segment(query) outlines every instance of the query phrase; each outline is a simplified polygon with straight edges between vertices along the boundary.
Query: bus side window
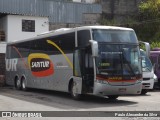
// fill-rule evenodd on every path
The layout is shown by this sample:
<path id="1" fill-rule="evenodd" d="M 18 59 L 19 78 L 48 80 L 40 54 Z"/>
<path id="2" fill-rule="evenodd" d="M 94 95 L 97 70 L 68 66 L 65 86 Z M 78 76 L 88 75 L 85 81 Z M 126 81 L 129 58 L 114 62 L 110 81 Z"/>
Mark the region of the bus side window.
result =
<path id="1" fill-rule="evenodd" d="M 14 45 L 10 46 L 11 48 L 10 52 L 11 51 L 10 57 L 13 58 L 27 57 L 28 57 L 28 55 L 30 51 L 30 42 L 20 42 L 22 43 L 12 44 Z"/>
<path id="2" fill-rule="evenodd" d="M 75 46 L 75 32 L 71 32 L 73 33 L 69 33 L 55 36 L 49 37 L 48 40 L 50 40 L 54 42 L 58 47 L 62 49 L 65 54 L 69 53 L 73 53 Z M 54 54 L 61 54 L 59 50 L 55 47 L 48 45 L 49 48 L 49 46 L 53 49 L 52 52 L 53 50 L 52 54 L 54 51 Z"/>
<path id="3" fill-rule="evenodd" d="M 19 51 L 23 57 L 28 57 L 30 50 L 30 42 L 23 42 L 16 45 L 16 46 Z M 20 56 L 19 55 L 19 57 L 20 57 Z"/>
<path id="4" fill-rule="evenodd" d="M 53 47 L 49 44 L 48 44 L 46 39 L 42 38 L 43 39 L 39 39 L 32 41 L 31 40 L 30 51 L 32 53 L 40 53 L 38 52 L 47 54 L 49 55 L 54 53 L 52 52 L 55 51 L 54 47 Z"/>
<path id="5" fill-rule="evenodd" d="M 90 38 L 91 40 L 90 31 L 88 30 L 80 30 L 82 31 L 78 31 L 77 34 L 78 43 L 78 47 L 84 47 L 88 45 L 89 43 Z"/>
<path id="6" fill-rule="evenodd" d="M 9 44 L 7 47 L 6 54 L 7 52 L 6 56 L 7 60 L 9 58 L 11 58 L 11 46 Z"/>

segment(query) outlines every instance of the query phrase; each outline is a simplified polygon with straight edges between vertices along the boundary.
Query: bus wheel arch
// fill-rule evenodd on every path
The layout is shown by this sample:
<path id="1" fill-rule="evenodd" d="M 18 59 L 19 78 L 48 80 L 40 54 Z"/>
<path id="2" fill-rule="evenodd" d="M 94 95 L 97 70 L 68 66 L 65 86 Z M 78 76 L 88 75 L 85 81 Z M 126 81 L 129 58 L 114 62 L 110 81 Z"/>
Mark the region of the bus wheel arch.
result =
<path id="1" fill-rule="evenodd" d="M 19 76 L 17 74 L 14 79 L 14 84 L 16 89 L 19 90 L 21 89 L 21 80 Z"/>
<path id="2" fill-rule="evenodd" d="M 71 78 L 68 85 L 68 92 L 70 93 L 71 92 L 71 88 L 73 83 L 73 78 Z"/>

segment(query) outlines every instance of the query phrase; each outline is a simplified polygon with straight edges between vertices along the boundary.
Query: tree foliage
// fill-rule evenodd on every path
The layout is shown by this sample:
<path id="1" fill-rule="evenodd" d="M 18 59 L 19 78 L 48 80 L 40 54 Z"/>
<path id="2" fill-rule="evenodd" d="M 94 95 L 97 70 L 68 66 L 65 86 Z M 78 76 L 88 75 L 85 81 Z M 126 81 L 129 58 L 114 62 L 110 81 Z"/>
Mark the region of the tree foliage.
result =
<path id="1" fill-rule="evenodd" d="M 139 12 L 138 19 L 140 23 L 136 28 L 134 25 L 134 28 L 138 31 L 138 35 L 140 39 L 145 40 L 151 43 L 152 44 L 153 42 L 152 48 L 153 46 L 156 47 L 160 47 L 160 44 L 157 43 L 160 42 L 160 0 L 146 0 L 146 1 L 141 3 L 139 6 Z"/>
<path id="2" fill-rule="evenodd" d="M 146 2 L 142 2 L 139 6 L 140 15 L 142 18 L 140 19 L 144 20 L 148 20 L 160 18 L 160 0 L 147 0 Z"/>
<path id="3" fill-rule="evenodd" d="M 149 42 L 151 44 L 151 48 L 158 47 L 160 47 L 160 0 L 142 0 L 144 1 L 140 3 L 138 7 L 139 9 L 139 13 L 134 16 L 127 17 L 120 23 L 115 20 L 107 20 L 103 18 L 101 21 L 101 24 L 107 25 L 111 25 L 127 27 L 133 28 L 137 34 L 139 40 Z"/>

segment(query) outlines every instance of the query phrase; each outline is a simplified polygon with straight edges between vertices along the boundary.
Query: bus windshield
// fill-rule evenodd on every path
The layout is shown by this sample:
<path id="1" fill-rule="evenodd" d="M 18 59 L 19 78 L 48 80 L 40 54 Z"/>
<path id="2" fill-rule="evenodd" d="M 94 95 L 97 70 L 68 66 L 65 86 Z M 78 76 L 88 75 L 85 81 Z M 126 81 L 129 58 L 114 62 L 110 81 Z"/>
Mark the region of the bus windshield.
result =
<path id="1" fill-rule="evenodd" d="M 141 65 L 141 61 L 137 59 L 141 58 L 140 57 L 139 50 L 138 46 L 134 45 L 130 45 L 110 44 L 99 43 L 99 57 L 96 58 L 97 72 L 97 74 L 101 75 L 114 76 L 112 75 L 117 76 L 136 76 L 142 74 Z"/>
<path id="2" fill-rule="evenodd" d="M 131 30 L 114 30 L 98 29 L 94 29 L 92 30 L 93 36 L 93 40 L 95 40 L 99 42 L 115 42 L 113 43 L 118 42 L 118 43 L 121 42 L 134 43 L 138 43 L 138 42 L 135 32 Z"/>
<path id="3" fill-rule="evenodd" d="M 152 70 L 152 64 L 150 60 L 146 55 L 144 51 L 140 51 L 140 53 L 142 57 L 142 71 L 145 72 L 151 72 Z"/>

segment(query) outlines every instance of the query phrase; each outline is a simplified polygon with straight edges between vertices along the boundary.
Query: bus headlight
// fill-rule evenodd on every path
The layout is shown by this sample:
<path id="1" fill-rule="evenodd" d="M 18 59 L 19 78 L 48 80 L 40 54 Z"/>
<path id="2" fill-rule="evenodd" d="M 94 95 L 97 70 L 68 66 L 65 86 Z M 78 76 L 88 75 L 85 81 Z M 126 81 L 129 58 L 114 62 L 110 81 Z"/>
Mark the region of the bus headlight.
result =
<path id="1" fill-rule="evenodd" d="M 104 84 L 108 84 L 109 83 L 105 80 L 97 80 L 98 83 Z"/>
<path id="2" fill-rule="evenodd" d="M 140 79 L 136 81 L 136 84 L 142 83 L 142 79 Z"/>
<path id="3" fill-rule="evenodd" d="M 154 73 L 153 80 L 154 78 L 154 82 L 158 82 L 158 79 L 156 75 Z"/>

